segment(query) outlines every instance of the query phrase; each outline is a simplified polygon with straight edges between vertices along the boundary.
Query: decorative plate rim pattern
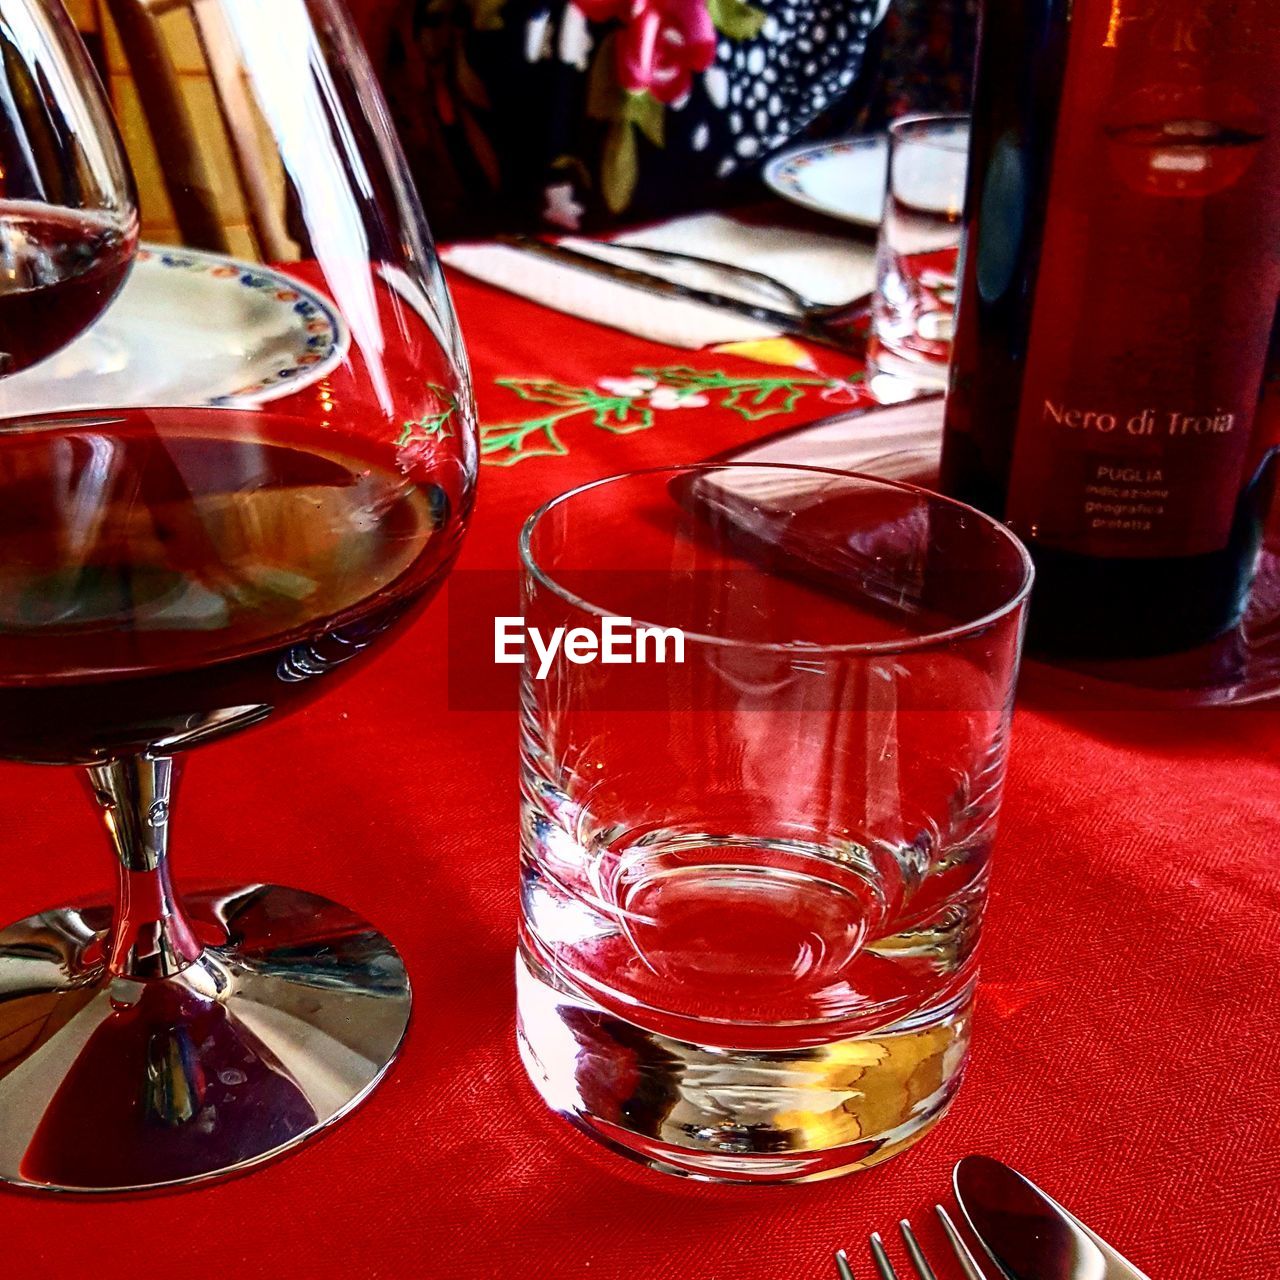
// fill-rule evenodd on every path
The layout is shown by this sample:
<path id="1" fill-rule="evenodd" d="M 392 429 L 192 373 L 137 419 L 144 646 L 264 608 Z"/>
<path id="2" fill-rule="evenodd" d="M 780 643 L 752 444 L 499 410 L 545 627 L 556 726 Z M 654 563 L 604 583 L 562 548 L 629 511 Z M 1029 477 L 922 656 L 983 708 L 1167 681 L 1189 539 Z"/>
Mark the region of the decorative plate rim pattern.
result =
<path id="1" fill-rule="evenodd" d="M 151 242 L 140 242 L 135 261 L 227 281 L 234 279 L 243 287 L 275 295 L 269 300 L 299 317 L 306 335 L 305 347 L 295 351 L 291 362 L 254 381 L 207 401 L 215 405 L 260 403 L 294 393 L 332 371 L 343 359 L 349 347 L 349 331 L 332 303 L 316 289 L 278 270 L 225 255 Z"/>
<path id="2" fill-rule="evenodd" d="M 815 143 L 806 143 L 783 152 L 770 159 L 763 170 L 762 179 L 775 193 L 806 208 L 862 227 L 877 228 L 880 222 L 879 214 L 874 220 L 835 207 L 813 198 L 801 185 L 799 175 L 819 160 L 860 151 L 881 149 L 887 146 L 887 136 L 881 133 Z"/>

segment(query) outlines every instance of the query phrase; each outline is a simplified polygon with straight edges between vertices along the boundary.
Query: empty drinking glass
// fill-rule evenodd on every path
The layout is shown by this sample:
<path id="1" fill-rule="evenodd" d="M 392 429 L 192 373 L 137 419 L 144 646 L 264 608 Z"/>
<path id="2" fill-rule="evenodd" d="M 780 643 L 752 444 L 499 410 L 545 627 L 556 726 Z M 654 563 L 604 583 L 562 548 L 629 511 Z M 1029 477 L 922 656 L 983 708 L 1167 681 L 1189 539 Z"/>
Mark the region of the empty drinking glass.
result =
<path id="1" fill-rule="evenodd" d="M 520 1045 L 528 1072 L 549 1105 L 610 1146 L 658 1168 L 700 1178 L 773 1182 L 827 1177 L 882 1161 L 917 1139 L 942 1115 L 959 1084 L 968 1046 L 978 943 L 1031 567 L 1023 546 L 1000 524 L 961 504 L 910 486 L 816 467 L 711 464 L 622 475 L 565 493 L 532 515 L 522 534 L 525 625 L 537 634 L 522 676 L 522 919 L 517 971 Z"/>
<path id="2" fill-rule="evenodd" d="M 873 388 L 886 399 L 945 389 L 954 328 L 957 270 L 968 155 L 970 117 L 959 114 L 906 116 L 890 124 L 888 182 L 877 250 L 877 283 L 868 356 Z"/>

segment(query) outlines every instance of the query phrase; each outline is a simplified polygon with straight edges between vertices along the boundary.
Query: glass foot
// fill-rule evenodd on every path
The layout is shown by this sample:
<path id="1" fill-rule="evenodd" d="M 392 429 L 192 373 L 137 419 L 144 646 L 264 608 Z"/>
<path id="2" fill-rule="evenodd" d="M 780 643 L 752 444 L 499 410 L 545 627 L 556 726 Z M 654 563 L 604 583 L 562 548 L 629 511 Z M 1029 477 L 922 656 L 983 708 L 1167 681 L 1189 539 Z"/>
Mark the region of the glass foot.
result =
<path id="1" fill-rule="evenodd" d="M 141 980 L 110 975 L 105 964 L 111 908 L 60 908 L 29 917 L 0 932 L 0 1180 L 23 1188 L 86 1192 L 149 1190 L 237 1174 L 295 1146 L 351 1110 L 376 1084 L 398 1052 L 409 1019 L 410 989 L 402 958 L 386 938 L 349 910 L 316 895 L 281 886 L 255 885 L 183 895 L 186 913 L 205 948 L 197 959 L 171 978 Z"/>

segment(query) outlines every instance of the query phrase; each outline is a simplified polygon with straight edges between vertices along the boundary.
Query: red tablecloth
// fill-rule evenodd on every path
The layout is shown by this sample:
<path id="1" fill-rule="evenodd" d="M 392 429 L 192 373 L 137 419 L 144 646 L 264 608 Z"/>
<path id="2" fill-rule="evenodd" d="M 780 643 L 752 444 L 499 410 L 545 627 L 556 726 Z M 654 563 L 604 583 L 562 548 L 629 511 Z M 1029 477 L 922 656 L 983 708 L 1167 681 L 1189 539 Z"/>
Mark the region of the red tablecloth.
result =
<path id="1" fill-rule="evenodd" d="M 1036 1178 L 1159 1280 L 1260 1280 L 1280 1271 L 1280 892 L 1276 850 L 1280 821 L 1280 711 L 1153 713 L 1054 710 L 1028 703 L 1019 710 L 996 864 L 972 1067 L 953 1113 L 918 1148 L 870 1173 L 814 1186 L 767 1190 L 700 1186 L 651 1174 L 602 1153 L 546 1112 L 525 1081 L 513 1045 L 512 955 L 516 904 L 516 733 L 512 714 L 450 711 L 446 697 L 446 597 L 374 665 L 297 717 L 196 754 L 178 811 L 178 873 L 189 881 L 274 880 L 319 891 L 361 910 L 400 944 L 415 983 L 415 1017 L 401 1061 L 367 1105 L 327 1136 L 247 1178 L 163 1198 L 109 1202 L 0 1195 L 0 1261 L 12 1276 L 537 1277 L 823 1280 L 841 1243 L 862 1255 L 865 1235 L 909 1214 L 937 1241 L 925 1209 L 944 1195 L 953 1160 L 975 1150 L 1002 1156 Z M 537 501 L 583 479 L 641 465 L 693 460 L 777 427 L 819 416 L 858 395 L 839 359 L 820 358 L 822 373 L 657 348 L 458 280 L 455 294 L 470 346 L 489 454 L 463 567 L 512 567 L 517 524 Z M 71 772 L 0 769 L 6 843 L 0 918 L 107 889 L 111 870 Z M 634 413 L 598 412 L 600 397 L 632 401 Z M 685 399 L 647 387 L 637 377 L 682 389 Z"/>

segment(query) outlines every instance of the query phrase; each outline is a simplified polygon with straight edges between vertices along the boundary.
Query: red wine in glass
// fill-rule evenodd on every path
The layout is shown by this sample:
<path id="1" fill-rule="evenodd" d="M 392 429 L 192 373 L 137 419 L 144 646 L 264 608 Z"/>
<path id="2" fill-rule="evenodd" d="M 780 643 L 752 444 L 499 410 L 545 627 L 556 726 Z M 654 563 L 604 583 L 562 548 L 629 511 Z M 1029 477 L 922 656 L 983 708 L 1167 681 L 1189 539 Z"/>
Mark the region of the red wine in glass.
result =
<path id="1" fill-rule="evenodd" d="M 99 211 L 93 212 L 59 208 L 30 201 L 0 200 L 0 375 L 15 373 L 45 359 L 89 327 L 113 299 L 131 266 L 137 243 L 136 219 Z"/>
<path id="2" fill-rule="evenodd" d="M 0 457 L 0 759 L 47 763 L 87 763 L 131 752 L 180 750 L 247 726 L 306 701 L 432 596 L 451 564 L 465 523 L 465 502 L 427 462 L 380 440 L 273 413 L 207 408 L 92 412 L 5 422 Z"/>
<path id="3" fill-rule="evenodd" d="M 0 760 L 72 765 L 105 837 L 118 887 L 111 907 L 81 899 L 0 926 L 0 1005 L 11 1029 L 0 1077 L 0 1118 L 21 1117 L 0 1142 L 0 1184 L 63 1191 L 150 1190 L 248 1170 L 342 1117 L 376 1085 L 402 1044 L 412 999 L 405 965 L 391 941 L 356 911 L 264 877 L 182 897 L 171 876 L 172 812 L 188 749 L 300 706 L 359 665 L 430 598 L 453 562 L 470 509 L 479 457 L 466 356 L 424 217 L 359 40 L 339 0 L 290 0 L 285 40 L 276 5 L 203 0 L 172 22 L 149 0 L 112 0 L 107 7 L 143 98 L 141 144 L 166 242 L 175 254 L 235 252 L 328 298 L 323 321 L 287 285 L 256 296 L 296 335 L 340 331 L 328 372 L 289 341 L 278 381 L 248 409 L 238 391 L 262 385 L 258 343 L 244 343 L 218 391 L 241 407 L 121 411 L 120 401 L 70 416 L 0 417 Z M 62 0 L 0 0 L 0 275 L 0 402 L 5 369 L 46 384 L 69 359 L 41 360 L 98 318 L 126 273 L 137 225 L 135 184 L 105 94 Z M 194 74 L 213 96 L 208 111 L 173 111 L 164 81 Z M 154 300 L 179 320 L 191 317 L 187 275 L 168 271 Z M 124 355 L 145 372 L 151 323 L 134 315 Z M 272 850 L 291 839 L 278 805 L 293 782 L 272 776 Z M 7 860 L 48 857 L 50 838 L 37 832 L 6 850 Z M 211 335 L 243 337 L 234 306 L 204 320 Z M 214 869 L 234 835 L 212 827 L 203 833 Z M 92 369 L 101 344 L 87 341 L 74 364 Z M 229 300 L 240 296 L 236 264 L 223 264 Z M 200 174 L 217 175 L 220 198 L 213 201 Z M 31 770 L 34 818 L 41 778 Z"/>

